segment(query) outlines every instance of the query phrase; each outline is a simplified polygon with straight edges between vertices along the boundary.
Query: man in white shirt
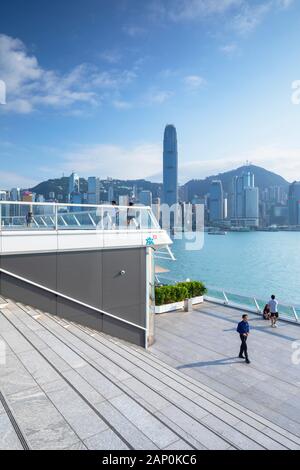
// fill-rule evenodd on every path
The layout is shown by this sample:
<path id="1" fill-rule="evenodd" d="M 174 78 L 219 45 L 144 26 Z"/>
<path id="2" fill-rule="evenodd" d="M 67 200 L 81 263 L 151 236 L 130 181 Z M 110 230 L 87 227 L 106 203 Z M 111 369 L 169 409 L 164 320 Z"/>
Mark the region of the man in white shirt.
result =
<path id="1" fill-rule="evenodd" d="M 270 308 L 271 327 L 276 328 L 277 328 L 277 321 L 279 316 L 278 311 L 278 303 L 276 299 L 275 300 L 275 295 L 272 295 L 270 301 L 268 302 L 269 310 Z"/>

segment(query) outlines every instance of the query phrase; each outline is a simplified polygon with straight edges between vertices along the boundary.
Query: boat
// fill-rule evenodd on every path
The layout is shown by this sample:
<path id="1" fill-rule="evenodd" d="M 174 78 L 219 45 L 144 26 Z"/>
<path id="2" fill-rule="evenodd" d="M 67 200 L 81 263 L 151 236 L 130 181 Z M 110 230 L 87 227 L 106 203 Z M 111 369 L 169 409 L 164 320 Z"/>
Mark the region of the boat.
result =
<path id="1" fill-rule="evenodd" d="M 211 230 L 207 232 L 209 235 L 227 235 L 227 232 L 222 230 Z"/>

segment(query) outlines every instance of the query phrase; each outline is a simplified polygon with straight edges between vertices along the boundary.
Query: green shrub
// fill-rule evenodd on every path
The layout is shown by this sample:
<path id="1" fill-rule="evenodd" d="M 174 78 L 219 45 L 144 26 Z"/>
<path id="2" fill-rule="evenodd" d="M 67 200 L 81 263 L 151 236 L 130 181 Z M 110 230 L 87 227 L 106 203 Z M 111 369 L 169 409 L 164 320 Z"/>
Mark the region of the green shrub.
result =
<path id="1" fill-rule="evenodd" d="M 182 282 L 177 284 L 177 285 L 185 287 L 188 289 L 188 297 L 190 298 L 204 295 L 207 291 L 207 290 L 204 284 L 200 281 L 188 281 L 186 282 Z"/>
<path id="2" fill-rule="evenodd" d="M 183 301 L 185 299 L 204 295 L 207 291 L 203 283 L 199 281 L 191 281 L 187 282 L 182 282 L 175 285 L 169 285 L 157 286 L 155 289 L 155 302 L 157 306 Z"/>

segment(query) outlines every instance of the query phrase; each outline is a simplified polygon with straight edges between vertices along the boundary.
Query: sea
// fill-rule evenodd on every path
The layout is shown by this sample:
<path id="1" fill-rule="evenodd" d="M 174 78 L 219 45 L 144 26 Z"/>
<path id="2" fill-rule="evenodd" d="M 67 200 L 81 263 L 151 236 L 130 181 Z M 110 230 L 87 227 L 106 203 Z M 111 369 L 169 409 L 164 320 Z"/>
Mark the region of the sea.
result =
<path id="1" fill-rule="evenodd" d="M 173 239 L 172 251 L 177 261 L 158 259 L 157 263 L 170 271 L 157 276 L 162 283 L 172 283 L 188 279 L 203 281 L 211 290 L 216 289 L 230 293 L 250 297 L 255 297 L 263 302 L 269 300 L 271 294 L 275 294 L 279 301 L 284 304 L 300 307 L 300 232 L 268 232 L 253 231 L 241 233 L 229 232 L 225 235 L 214 235 L 204 234 L 203 246 L 195 250 L 186 249 L 190 246 L 182 233 L 182 239 Z"/>

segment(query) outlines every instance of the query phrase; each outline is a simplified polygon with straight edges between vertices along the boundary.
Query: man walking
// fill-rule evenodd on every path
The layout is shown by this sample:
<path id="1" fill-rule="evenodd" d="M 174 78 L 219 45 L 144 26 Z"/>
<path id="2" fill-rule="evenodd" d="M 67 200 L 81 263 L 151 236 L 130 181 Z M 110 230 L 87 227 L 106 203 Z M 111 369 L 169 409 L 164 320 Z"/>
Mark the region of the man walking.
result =
<path id="1" fill-rule="evenodd" d="M 248 339 L 250 329 L 248 321 L 248 316 L 249 315 L 245 314 L 242 317 L 242 321 L 238 323 L 237 330 L 237 331 L 240 335 L 241 343 L 239 358 L 243 358 L 247 364 L 250 364 L 250 361 L 248 357 L 247 344 L 247 337 Z"/>
<path id="2" fill-rule="evenodd" d="M 279 316 L 278 311 L 278 303 L 276 299 L 275 300 L 275 295 L 272 295 L 270 300 L 268 303 L 268 304 L 270 311 L 271 327 L 276 328 L 278 327 L 277 322 Z"/>

